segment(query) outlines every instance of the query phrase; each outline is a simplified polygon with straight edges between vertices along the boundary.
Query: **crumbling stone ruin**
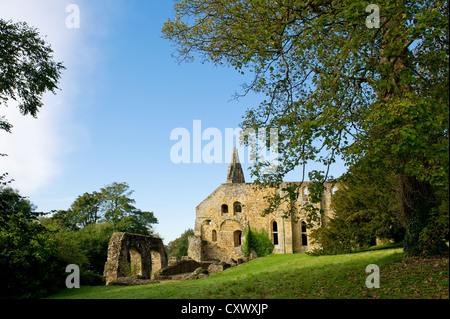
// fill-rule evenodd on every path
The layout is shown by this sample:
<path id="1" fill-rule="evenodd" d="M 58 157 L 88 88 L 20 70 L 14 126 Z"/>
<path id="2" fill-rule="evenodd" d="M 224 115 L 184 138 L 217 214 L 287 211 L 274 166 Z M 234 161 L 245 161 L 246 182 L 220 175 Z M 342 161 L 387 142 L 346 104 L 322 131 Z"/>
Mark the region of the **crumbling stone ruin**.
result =
<path id="1" fill-rule="evenodd" d="M 154 274 L 162 268 L 167 266 L 168 262 L 162 239 L 148 236 L 118 232 L 112 235 L 109 243 L 107 259 L 104 270 L 104 275 L 107 285 L 114 281 L 119 281 L 123 278 L 150 279 L 154 279 Z"/>
<path id="2" fill-rule="evenodd" d="M 306 225 L 306 212 L 302 211 L 301 206 L 309 201 L 308 188 L 311 182 L 298 182 L 282 183 L 279 189 L 271 188 L 259 188 L 253 183 L 245 183 L 244 175 L 239 159 L 237 149 L 234 148 L 231 162 L 228 169 L 226 182 L 220 186 L 196 207 L 196 215 L 194 233 L 189 239 L 188 255 L 179 260 L 171 259 L 169 264 L 161 239 L 140 235 L 121 233 L 113 233 L 108 248 L 108 258 L 104 272 L 107 284 L 121 282 L 135 284 L 144 284 L 161 280 L 178 280 L 197 279 L 221 271 L 257 257 L 252 249 L 249 257 L 244 257 L 242 250 L 245 229 L 249 227 L 255 230 L 266 230 L 275 247 L 273 252 L 278 254 L 307 252 L 318 246 L 311 244 L 309 236 L 311 230 Z M 290 184 L 296 184 L 301 186 L 297 202 L 282 203 L 277 210 L 263 217 L 262 213 L 267 207 L 266 196 L 277 194 L 283 195 L 281 189 Z M 323 211 L 320 221 L 314 227 L 326 224 L 333 215 L 331 208 L 331 197 L 334 187 L 331 183 L 326 183 L 321 202 L 313 205 Z M 287 210 L 292 213 L 285 219 Z"/>
<path id="3" fill-rule="evenodd" d="M 188 280 L 204 278 L 211 274 L 219 272 L 237 264 L 230 264 L 222 262 L 208 261 L 196 261 L 185 255 L 180 261 L 173 257 L 168 262 L 166 253 L 161 239 L 148 236 L 119 232 L 112 235 L 108 247 L 108 255 L 104 270 L 104 276 L 106 280 L 106 285 L 140 285 L 144 284 L 157 283 L 164 280 Z"/>
<path id="4" fill-rule="evenodd" d="M 297 202 L 284 203 L 274 212 L 262 217 L 262 213 L 268 206 L 265 196 L 283 193 L 282 188 L 290 184 L 300 185 L 301 182 L 283 183 L 279 189 L 271 188 L 259 188 L 253 183 L 245 183 L 244 175 L 239 159 L 237 149 L 234 148 L 231 162 L 228 169 L 226 183 L 221 185 L 196 207 L 196 215 L 194 231 L 194 235 L 189 238 L 188 256 L 197 261 L 218 260 L 226 262 L 243 258 L 242 246 L 244 234 L 246 227 L 256 230 L 266 230 L 274 245 L 274 253 L 294 253 L 307 252 L 315 248 L 309 237 L 311 229 L 306 227 L 306 212 L 302 211 L 301 206 L 309 201 L 308 188 L 311 182 L 302 182 Z M 326 183 L 321 203 L 313 205 L 323 210 L 320 222 L 314 227 L 318 227 L 333 217 L 333 212 L 330 207 L 333 188 L 332 183 Z M 292 212 L 288 218 L 284 218 L 286 211 Z"/>

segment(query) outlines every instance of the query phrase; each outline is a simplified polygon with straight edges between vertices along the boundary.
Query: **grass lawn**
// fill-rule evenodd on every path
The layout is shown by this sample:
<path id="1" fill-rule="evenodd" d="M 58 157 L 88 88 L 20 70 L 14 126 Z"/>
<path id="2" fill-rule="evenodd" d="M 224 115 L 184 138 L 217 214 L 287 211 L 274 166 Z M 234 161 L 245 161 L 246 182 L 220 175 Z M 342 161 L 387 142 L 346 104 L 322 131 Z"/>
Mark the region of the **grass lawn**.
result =
<path id="1" fill-rule="evenodd" d="M 353 298 L 363 299 L 372 298 L 440 298 L 449 298 L 449 257 L 437 257 L 428 259 L 418 258 L 404 258 L 402 248 L 391 248 L 350 254 L 330 256 L 311 256 L 303 254 L 272 255 L 260 258 L 202 279 L 178 282 L 170 282 L 140 286 L 87 286 L 76 289 L 66 289 L 49 298 L 104 299 L 151 299 L 201 299 L 205 298 L 220 299 L 234 298 L 257 299 L 272 298 L 281 299 L 304 298 Z M 365 271 L 368 264 L 377 264 L 380 269 L 380 288 L 367 289 L 365 282 L 368 275 Z"/>

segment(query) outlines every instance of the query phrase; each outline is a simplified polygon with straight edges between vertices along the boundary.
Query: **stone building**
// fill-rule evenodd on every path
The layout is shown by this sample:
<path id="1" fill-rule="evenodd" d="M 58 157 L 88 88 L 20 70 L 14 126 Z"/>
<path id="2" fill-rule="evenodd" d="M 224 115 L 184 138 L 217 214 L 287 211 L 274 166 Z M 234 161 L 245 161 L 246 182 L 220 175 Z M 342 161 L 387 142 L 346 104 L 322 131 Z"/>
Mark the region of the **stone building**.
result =
<path id="1" fill-rule="evenodd" d="M 189 238 L 188 256 L 197 261 L 206 260 L 219 260 L 226 261 L 231 258 L 237 260 L 243 256 L 242 247 L 244 231 L 247 226 L 255 230 L 265 229 L 269 235 L 275 247 L 274 254 L 307 252 L 314 248 L 309 236 L 310 230 L 306 225 L 306 213 L 299 208 L 308 200 L 308 187 L 311 182 L 302 182 L 297 205 L 286 203 L 282 205 L 274 212 L 262 217 L 262 213 L 268 206 L 264 197 L 279 192 L 279 189 L 271 188 L 259 188 L 253 183 L 246 183 L 241 165 L 238 156 L 238 152 L 234 148 L 231 162 L 228 170 L 226 183 L 222 184 L 196 207 L 196 215 L 194 231 L 194 235 Z M 327 221 L 333 214 L 330 208 L 332 189 L 332 184 L 326 184 L 322 202 L 315 205 L 324 211 L 320 222 L 315 227 Z M 294 207 L 293 213 L 287 218 L 283 218 L 289 206 Z M 283 183 L 280 188 L 285 187 L 287 183 Z"/>

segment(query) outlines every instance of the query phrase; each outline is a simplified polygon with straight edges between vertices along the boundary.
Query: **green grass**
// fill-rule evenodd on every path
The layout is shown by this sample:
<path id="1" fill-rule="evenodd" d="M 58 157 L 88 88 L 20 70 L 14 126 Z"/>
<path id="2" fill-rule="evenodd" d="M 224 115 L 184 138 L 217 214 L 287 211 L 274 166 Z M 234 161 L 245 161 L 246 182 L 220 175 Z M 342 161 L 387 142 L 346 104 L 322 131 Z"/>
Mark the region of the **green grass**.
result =
<path id="1" fill-rule="evenodd" d="M 405 259 L 401 248 L 394 248 L 333 256 L 310 256 L 306 254 L 272 255 L 254 260 L 203 279 L 179 282 L 170 282 L 140 286 L 110 286 L 82 287 L 78 289 L 66 289 L 49 298 L 104 299 L 122 298 L 129 299 L 165 298 L 197 299 L 208 298 L 218 299 L 235 298 L 257 299 L 268 298 L 398 298 L 449 298 L 449 269 L 448 258 L 438 257 L 430 259 L 414 258 Z M 377 264 L 380 269 L 380 288 L 366 288 L 365 281 L 368 275 L 365 271 L 367 264 Z"/>

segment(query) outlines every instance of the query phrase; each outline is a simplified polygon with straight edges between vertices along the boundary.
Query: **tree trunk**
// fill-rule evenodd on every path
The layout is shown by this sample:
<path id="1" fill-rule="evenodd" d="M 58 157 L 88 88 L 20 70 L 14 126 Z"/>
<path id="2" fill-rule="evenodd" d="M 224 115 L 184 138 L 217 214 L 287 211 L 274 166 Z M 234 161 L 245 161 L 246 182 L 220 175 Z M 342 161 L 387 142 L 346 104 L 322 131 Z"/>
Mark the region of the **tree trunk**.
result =
<path id="1" fill-rule="evenodd" d="M 427 225 L 432 208 L 436 206 L 436 201 L 431 183 L 418 181 L 415 177 L 408 176 L 404 174 L 397 174 L 397 186 L 399 198 L 401 214 L 403 218 L 406 230 L 405 236 L 403 242 L 404 248 L 404 252 L 409 255 L 421 255 L 427 253 L 424 249 L 424 244 L 420 239 L 420 235 L 422 231 Z"/>

